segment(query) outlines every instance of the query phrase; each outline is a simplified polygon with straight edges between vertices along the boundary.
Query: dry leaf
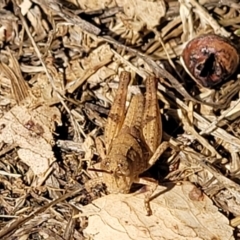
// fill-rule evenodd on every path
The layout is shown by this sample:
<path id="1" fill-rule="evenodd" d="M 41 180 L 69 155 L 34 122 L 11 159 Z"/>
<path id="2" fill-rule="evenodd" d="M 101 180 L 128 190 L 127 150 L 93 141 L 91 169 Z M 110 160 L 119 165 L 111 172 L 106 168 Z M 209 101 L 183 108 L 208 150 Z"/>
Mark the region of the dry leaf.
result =
<path id="1" fill-rule="evenodd" d="M 46 171 L 55 159 L 52 149 L 52 145 L 54 142 L 52 133 L 55 127 L 55 122 L 60 123 L 60 113 L 58 108 L 54 107 L 42 106 L 32 110 L 24 106 L 15 106 L 0 119 L 1 131 L 0 138 L 0 142 L 17 145 L 20 149 L 18 150 L 18 154 L 21 160 L 27 164 L 33 171 L 35 175 L 37 175 Z"/>
<path id="2" fill-rule="evenodd" d="M 54 78 L 54 86 L 57 91 L 54 91 L 53 88 L 52 84 L 48 81 L 48 78 L 45 73 L 40 73 L 36 75 L 37 82 L 34 82 L 34 86 L 31 90 L 31 93 L 33 97 L 34 101 L 32 99 L 32 105 L 37 104 L 41 104 L 43 103 L 47 105 L 52 105 L 58 103 L 60 100 L 59 93 L 63 95 L 65 94 L 65 91 L 63 85 L 63 76 L 61 72 L 57 72 L 55 68 L 49 66 L 49 71 L 51 71 L 52 75 Z"/>
<path id="3" fill-rule="evenodd" d="M 116 6 L 115 1 L 111 0 L 90 0 L 92 1 L 86 0 L 78 0 L 76 1 L 79 6 L 83 9 L 94 10 L 99 9 L 103 9 L 107 6 L 109 8 L 114 7 Z"/>
<path id="4" fill-rule="evenodd" d="M 69 81 L 69 83 L 67 87 L 68 92 L 72 93 L 73 92 L 80 86 L 91 76 L 97 72 L 100 69 L 111 62 L 112 62 L 113 54 L 108 45 L 103 45 L 92 51 L 88 58 L 81 59 L 81 64 L 77 58 L 77 60 L 73 60 L 66 70 L 66 72 L 67 80 L 72 79 L 76 79 L 74 83 Z"/>
<path id="5" fill-rule="evenodd" d="M 0 18 L 1 22 L 0 31 L 0 45 L 1 45 L 5 42 L 7 42 L 12 41 L 15 37 L 15 40 L 18 44 L 18 37 L 17 32 L 18 34 L 17 20 L 16 16 L 11 13 L 11 12 L 4 9 L 0 9 Z"/>
<path id="6" fill-rule="evenodd" d="M 94 144 L 94 140 L 91 138 L 93 137 L 87 136 L 82 146 L 85 153 L 85 157 L 87 160 L 92 159 L 94 153 L 93 148 Z"/>
<path id="7" fill-rule="evenodd" d="M 166 8 L 165 2 L 161 0 L 157 1 L 141 0 L 127 0 L 125 1 L 117 1 L 117 2 L 119 6 L 123 6 L 125 14 L 129 17 L 132 18 L 135 16 L 139 19 L 141 20 L 149 26 L 147 27 L 153 27 L 157 26 L 160 22 L 161 18 L 165 16 Z"/>
<path id="8" fill-rule="evenodd" d="M 228 219 L 221 214 L 206 195 L 196 196 L 195 186 L 189 183 L 184 183 L 183 185 L 172 187 L 172 184 L 168 184 L 165 188 L 159 186 L 156 192 L 161 194 L 151 201 L 151 207 L 153 211 L 153 216 L 146 216 L 146 212 L 143 206 L 144 198 L 144 194 L 118 195 L 112 194 L 96 200 L 90 205 L 85 206 L 82 213 L 89 216 L 89 223 L 87 227 L 84 231 L 85 236 L 92 236 L 94 240 L 129 239 L 168 239 L 185 240 L 189 239 L 193 240 L 202 239 L 206 240 L 219 239 L 217 240 L 233 239 L 233 230 L 229 225 Z M 193 198 L 193 190 L 195 192 Z"/>
<path id="9" fill-rule="evenodd" d="M 29 0 L 23 0 L 23 1 L 20 5 L 19 7 L 21 8 L 21 12 L 24 17 L 32 6 L 32 2 Z"/>
<path id="10" fill-rule="evenodd" d="M 39 40 L 44 39 L 47 35 L 47 33 L 45 29 L 44 28 L 43 20 L 42 19 L 41 12 L 38 6 L 35 6 L 35 7 L 27 12 L 27 16 L 32 25 L 32 26 L 34 29 L 34 31 L 33 36 L 37 36 L 38 41 Z"/>

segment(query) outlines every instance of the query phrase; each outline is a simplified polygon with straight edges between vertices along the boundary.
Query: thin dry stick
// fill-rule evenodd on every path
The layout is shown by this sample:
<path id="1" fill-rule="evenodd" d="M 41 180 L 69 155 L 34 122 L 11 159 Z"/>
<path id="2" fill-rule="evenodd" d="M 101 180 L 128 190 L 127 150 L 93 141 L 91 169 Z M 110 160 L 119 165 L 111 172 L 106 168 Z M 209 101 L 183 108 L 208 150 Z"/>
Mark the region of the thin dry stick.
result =
<path id="1" fill-rule="evenodd" d="M 216 150 L 213 146 L 209 144 L 207 140 L 200 135 L 199 135 L 190 122 L 186 113 L 187 112 L 182 111 L 182 118 L 185 130 L 188 132 L 190 132 L 202 145 L 210 151 L 212 156 L 217 157 L 219 159 L 223 158 L 222 157 Z"/>
<path id="2" fill-rule="evenodd" d="M 115 55 L 115 56 L 121 60 L 121 62 L 129 66 L 131 69 L 133 71 L 143 78 L 145 78 L 150 75 L 146 72 L 147 71 L 140 68 L 136 67 L 129 61 L 123 57 L 118 53 L 115 50 L 111 49 L 111 50 Z"/>
<path id="3" fill-rule="evenodd" d="M 238 106 L 240 102 L 240 99 L 238 99 L 232 107 L 231 107 L 222 114 L 205 129 L 200 132 L 200 135 L 212 133 L 210 132 L 214 131 L 217 127 L 218 123 L 222 120 L 233 110 L 234 110 L 234 108 Z"/>
<path id="4" fill-rule="evenodd" d="M 165 52 L 168 59 L 169 64 L 171 65 L 176 72 L 179 77 L 182 78 L 178 71 L 177 71 L 176 67 L 174 63 L 170 57 L 167 50 L 162 38 L 160 33 L 159 33 L 157 29 L 153 29 L 153 31 L 158 39 L 158 40 L 161 44 L 163 48 L 163 49 Z"/>

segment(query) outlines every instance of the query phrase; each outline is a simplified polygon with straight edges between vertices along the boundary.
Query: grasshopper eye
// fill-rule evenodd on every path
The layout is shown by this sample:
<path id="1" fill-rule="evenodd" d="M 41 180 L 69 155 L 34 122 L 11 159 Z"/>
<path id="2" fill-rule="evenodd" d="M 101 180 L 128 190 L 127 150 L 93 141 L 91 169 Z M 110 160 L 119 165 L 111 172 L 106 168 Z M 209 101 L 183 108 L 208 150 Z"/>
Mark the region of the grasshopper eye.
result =
<path id="1" fill-rule="evenodd" d="M 123 163 L 118 163 L 117 166 L 117 172 L 121 175 L 125 176 L 129 176 L 131 169 L 130 171 L 130 167 L 127 162 Z"/>
<path id="2" fill-rule="evenodd" d="M 119 163 L 118 166 L 119 169 L 123 168 L 123 164 Z"/>
<path id="3" fill-rule="evenodd" d="M 104 159 L 103 161 L 102 159 L 101 165 L 103 169 L 108 170 L 110 165 L 110 161 L 108 159 Z"/>

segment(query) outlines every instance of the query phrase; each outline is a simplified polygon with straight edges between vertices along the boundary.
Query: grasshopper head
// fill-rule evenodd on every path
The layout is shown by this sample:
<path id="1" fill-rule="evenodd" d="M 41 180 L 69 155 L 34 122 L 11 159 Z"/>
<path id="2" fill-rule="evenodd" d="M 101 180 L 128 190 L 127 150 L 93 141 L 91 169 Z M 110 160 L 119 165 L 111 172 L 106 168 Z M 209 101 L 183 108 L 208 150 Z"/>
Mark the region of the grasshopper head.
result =
<path id="1" fill-rule="evenodd" d="M 111 156 L 107 156 L 101 163 L 101 167 L 104 171 L 103 176 L 103 180 L 106 185 L 109 192 L 112 193 L 129 193 L 134 178 L 131 169 L 131 165 L 127 160 L 125 156 L 115 154 L 114 157 L 114 161 Z"/>

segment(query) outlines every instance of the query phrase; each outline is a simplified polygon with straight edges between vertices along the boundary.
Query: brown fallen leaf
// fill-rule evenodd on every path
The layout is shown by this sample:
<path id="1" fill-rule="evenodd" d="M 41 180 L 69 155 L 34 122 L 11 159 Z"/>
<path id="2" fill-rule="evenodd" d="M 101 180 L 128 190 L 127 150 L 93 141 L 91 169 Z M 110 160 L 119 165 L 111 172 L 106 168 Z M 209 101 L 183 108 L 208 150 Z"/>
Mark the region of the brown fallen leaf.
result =
<path id="1" fill-rule="evenodd" d="M 25 106 L 15 106 L 0 119 L 1 132 L 0 137 L 0 142 L 8 144 L 12 144 L 19 147 L 18 154 L 21 160 L 27 164 L 33 171 L 35 175 L 43 173 L 47 171 L 49 167 L 55 159 L 52 149 L 52 146 L 54 142 L 53 136 L 53 132 L 55 128 L 55 123 L 61 124 L 59 109 L 55 107 L 43 106 L 33 109 L 29 109 Z"/>
<path id="2" fill-rule="evenodd" d="M 112 194 L 96 200 L 93 203 L 83 207 L 83 215 L 89 216 L 87 228 L 83 231 L 86 237 L 92 236 L 94 240 L 117 239 L 157 239 L 196 240 L 204 239 L 205 240 L 219 239 L 217 240 L 233 239 L 233 230 L 229 225 L 228 219 L 219 212 L 212 202 L 205 194 L 200 201 L 194 201 L 189 198 L 189 194 L 195 186 L 190 183 L 186 182 L 179 186 L 169 183 L 164 186 L 159 186 L 156 192 L 161 194 L 151 201 L 151 207 L 153 211 L 153 216 L 146 216 L 143 204 L 144 194 L 138 194 L 125 195 L 121 194 Z"/>

